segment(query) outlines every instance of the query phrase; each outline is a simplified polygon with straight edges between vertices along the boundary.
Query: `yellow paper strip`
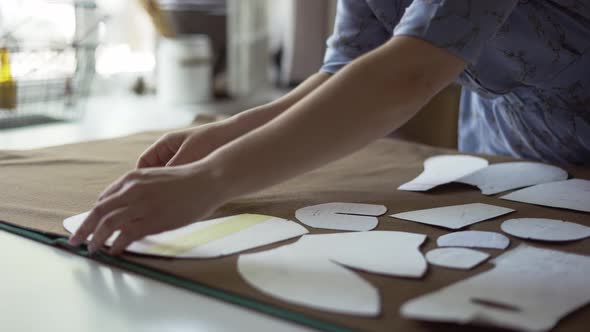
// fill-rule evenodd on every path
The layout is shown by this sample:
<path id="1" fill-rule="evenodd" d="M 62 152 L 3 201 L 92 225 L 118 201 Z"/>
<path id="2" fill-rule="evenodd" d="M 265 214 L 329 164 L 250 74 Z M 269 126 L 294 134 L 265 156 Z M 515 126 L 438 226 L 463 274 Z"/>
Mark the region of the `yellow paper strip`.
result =
<path id="1" fill-rule="evenodd" d="M 243 214 L 231 217 L 221 222 L 192 232 L 167 241 L 164 243 L 158 243 L 148 248 L 145 253 L 148 254 L 158 255 L 175 256 L 199 246 L 224 237 L 248 228 L 274 218 L 271 216 L 252 214 Z"/>

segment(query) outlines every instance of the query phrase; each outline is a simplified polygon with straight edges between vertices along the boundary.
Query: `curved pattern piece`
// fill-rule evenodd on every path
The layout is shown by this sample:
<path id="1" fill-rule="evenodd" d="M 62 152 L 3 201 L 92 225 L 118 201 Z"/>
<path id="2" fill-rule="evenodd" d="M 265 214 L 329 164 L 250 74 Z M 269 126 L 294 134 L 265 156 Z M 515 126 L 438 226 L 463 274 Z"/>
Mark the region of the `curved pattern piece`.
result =
<path id="1" fill-rule="evenodd" d="M 476 248 L 499 249 L 505 249 L 510 245 L 510 240 L 502 234 L 494 232 L 482 231 L 462 231 L 451 233 L 441 236 L 437 239 L 437 245 L 440 247 L 465 247 Z"/>
<path id="2" fill-rule="evenodd" d="M 553 207 L 562 208 L 586 212 L 590 212 L 590 181 L 581 179 L 571 179 L 569 180 L 553 182 L 536 185 L 528 188 L 522 189 L 500 197 L 501 199 Z"/>
<path id="3" fill-rule="evenodd" d="M 437 186 L 455 181 L 463 177 L 488 166 L 488 161 L 482 158 L 466 155 L 441 155 L 427 158 L 424 163 L 424 171 L 417 177 L 411 181 L 401 185 L 397 190 L 414 191 L 427 191 Z"/>
<path id="4" fill-rule="evenodd" d="M 224 256 L 289 239 L 308 233 L 307 229 L 295 222 L 270 216 L 250 214 L 239 215 L 197 222 L 177 229 L 149 236 L 133 243 L 127 248 L 127 252 L 156 256 L 182 258 L 212 258 Z M 88 213 L 84 213 L 64 220 L 64 226 L 70 233 L 74 233 L 85 219 Z M 118 231 L 105 244 L 110 247 L 118 235 Z"/>
<path id="5" fill-rule="evenodd" d="M 505 162 L 491 165 L 455 181 L 456 182 L 477 186 L 484 195 L 491 195 L 510 190 L 551 182 L 565 180 L 568 178 L 568 173 L 564 170 L 555 166 L 533 162 Z"/>
<path id="6" fill-rule="evenodd" d="M 494 259 L 494 268 L 433 292 L 411 300 L 403 304 L 400 310 L 403 317 L 430 321 L 451 322 L 462 324 L 471 323 L 505 328 L 515 330 L 535 332 L 548 331 L 554 327 L 561 318 L 590 302 L 590 257 L 557 251 L 521 245 L 517 248 L 509 251 Z"/>
<path id="7" fill-rule="evenodd" d="M 467 204 L 411 211 L 391 215 L 391 217 L 406 220 L 452 229 L 458 229 L 486 220 L 510 213 L 515 211 L 512 209 L 481 203 Z"/>
<path id="8" fill-rule="evenodd" d="M 378 217 L 386 213 L 387 209 L 385 206 L 381 205 L 350 203 L 327 203 L 305 207 L 297 210 L 295 215 L 297 219 L 306 225 L 317 228 L 353 231 L 367 231 L 375 228 L 378 224 Z"/>
<path id="9" fill-rule="evenodd" d="M 427 264 L 419 249 L 427 236 L 419 234 L 389 231 L 372 231 L 368 232 L 342 233 L 319 235 L 306 235 L 293 244 L 262 252 L 240 255 L 238 262 L 238 270 L 242 278 L 249 284 L 266 294 L 289 302 L 327 311 L 346 314 L 375 317 L 380 313 L 380 302 L 378 290 L 355 273 L 342 266 L 358 269 L 363 271 L 391 276 L 420 277 L 426 272 Z"/>
<path id="10" fill-rule="evenodd" d="M 489 254 L 476 250 L 464 248 L 438 248 L 430 251 L 425 255 L 428 262 L 434 265 L 455 269 L 459 269 L 468 270 L 482 263 L 489 258 Z"/>
<path id="11" fill-rule="evenodd" d="M 537 218 L 522 218 L 518 219 L 511 219 L 503 222 L 501 228 L 504 232 L 517 237 L 525 239 L 549 241 L 574 241 L 590 237 L 590 227 L 570 222 L 558 220 Z"/>

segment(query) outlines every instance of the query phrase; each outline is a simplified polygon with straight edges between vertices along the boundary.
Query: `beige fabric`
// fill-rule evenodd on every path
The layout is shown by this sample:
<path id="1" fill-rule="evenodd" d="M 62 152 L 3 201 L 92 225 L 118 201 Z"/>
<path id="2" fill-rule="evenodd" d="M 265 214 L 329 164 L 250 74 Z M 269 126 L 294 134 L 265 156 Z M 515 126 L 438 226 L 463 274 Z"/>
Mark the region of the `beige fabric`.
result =
<path id="1" fill-rule="evenodd" d="M 583 213 L 523 204 L 481 195 L 475 188 L 454 184 L 425 193 L 396 191 L 397 186 L 421 173 L 423 159 L 434 154 L 453 152 L 394 140 L 379 140 L 361 151 L 344 159 L 275 187 L 228 204 L 218 212 L 219 216 L 246 212 L 271 215 L 293 220 L 296 209 L 309 205 L 335 201 L 383 204 L 389 208 L 388 214 L 418 209 L 476 202 L 489 203 L 516 209 L 516 213 L 472 226 L 474 230 L 500 231 L 500 223 L 508 218 L 535 217 L 563 219 L 590 226 L 588 215 Z M 136 157 L 149 145 L 159 137 L 161 133 L 143 133 L 120 139 L 93 142 L 22 152 L 0 152 L 0 220 L 47 232 L 66 235 L 66 231 L 62 228 L 62 219 L 89 209 L 99 193 L 106 185 L 134 166 Z M 407 300 L 491 268 L 491 264 L 484 264 L 471 271 L 458 271 L 431 266 L 423 280 L 395 278 L 359 273 L 381 290 L 383 305 L 383 315 L 377 319 L 358 318 L 326 313 L 288 304 L 265 296 L 243 282 L 236 271 L 236 256 L 210 260 L 175 260 L 139 257 L 128 255 L 127 259 L 186 278 L 197 281 L 353 328 L 369 330 L 405 331 L 458 330 L 458 326 L 426 323 L 403 319 L 398 312 L 400 305 Z M 440 228 L 381 216 L 378 229 L 425 233 L 429 238 L 422 248 L 424 252 L 436 247 L 436 237 L 449 232 Z M 555 331 L 586 331 L 590 320 L 590 308 L 586 307 L 564 319 Z M 590 239 L 571 243 L 545 245 L 536 241 L 533 245 L 590 255 Z M 590 170 L 571 170 L 576 177 L 590 178 Z M 511 249 L 523 242 L 518 239 L 512 238 Z M 494 256 L 499 255 L 499 250 L 488 251 Z M 488 157 L 492 163 L 501 159 Z M 310 229 L 314 233 L 328 232 Z"/>

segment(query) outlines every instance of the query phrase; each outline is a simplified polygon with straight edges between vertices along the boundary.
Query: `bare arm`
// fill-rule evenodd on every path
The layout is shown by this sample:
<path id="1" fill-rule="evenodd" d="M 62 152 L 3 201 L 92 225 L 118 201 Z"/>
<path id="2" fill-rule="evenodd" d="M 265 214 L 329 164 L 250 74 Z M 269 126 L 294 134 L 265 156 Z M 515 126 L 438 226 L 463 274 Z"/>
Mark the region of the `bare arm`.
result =
<path id="1" fill-rule="evenodd" d="M 249 110 L 238 114 L 228 119 L 228 121 L 238 137 L 268 122 L 295 104 L 324 83 L 330 78 L 331 74 L 319 72 L 308 78 L 294 89 L 287 94 L 272 102 Z"/>
<path id="2" fill-rule="evenodd" d="M 464 68 L 465 62 L 455 56 L 424 41 L 409 37 L 395 37 L 383 46 L 352 63 L 298 103 L 269 123 L 225 146 L 203 161 L 211 166 L 222 179 L 231 179 L 231 185 L 222 184 L 224 199 L 235 197 L 264 188 L 315 168 L 346 155 L 383 136 L 402 125 L 439 91 L 451 82 Z"/>
<path id="3" fill-rule="evenodd" d="M 328 80 L 331 75 L 326 73 L 316 73 L 310 77 L 296 88 L 284 96 L 270 103 L 245 111 L 225 120 L 166 134 L 144 151 L 138 160 L 137 167 L 142 168 L 169 166 L 176 166 L 198 161 L 222 146 L 270 121 Z M 112 190 L 107 190 L 104 194 L 108 194 Z"/>

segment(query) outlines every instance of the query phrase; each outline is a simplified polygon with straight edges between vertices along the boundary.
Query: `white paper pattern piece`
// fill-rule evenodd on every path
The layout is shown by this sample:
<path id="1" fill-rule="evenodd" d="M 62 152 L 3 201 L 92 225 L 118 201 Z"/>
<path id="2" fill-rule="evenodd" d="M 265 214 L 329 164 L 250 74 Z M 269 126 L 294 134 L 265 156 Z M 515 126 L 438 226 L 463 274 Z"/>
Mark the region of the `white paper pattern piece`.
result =
<path id="1" fill-rule="evenodd" d="M 463 177 L 488 166 L 488 161 L 483 158 L 465 155 L 441 155 L 427 158 L 424 163 L 424 171 L 417 177 L 411 181 L 401 185 L 397 190 L 414 191 L 427 191 L 437 186 L 455 181 Z"/>
<path id="2" fill-rule="evenodd" d="M 590 300 L 590 257 L 557 251 L 521 245 L 517 248 L 507 252 L 494 260 L 495 268 L 451 285 L 442 289 L 406 302 L 400 310 L 403 317 L 430 321 L 453 322 L 463 324 L 469 323 L 534 332 L 548 331 L 556 325 L 559 320 L 569 313 L 587 304 Z"/>
<path id="3" fill-rule="evenodd" d="M 214 258 L 228 255 L 293 238 L 300 236 L 309 232 L 304 227 L 292 221 L 274 217 L 254 214 L 243 214 L 241 215 L 233 216 L 198 222 L 173 230 L 154 235 L 150 235 L 139 241 L 132 243 L 126 250 L 132 253 L 167 257 L 186 258 Z M 74 233 L 85 219 L 88 213 L 84 213 L 64 220 L 64 226 L 70 233 Z M 110 247 L 118 235 L 117 231 L 112 237 L 107 240 L 106 245 Z"/>
<path id="4" fill-rule="evenodd" d="M 305 207 L 297 210 L 295 215 L 297 219 L 306 225 L 317 228 L 353 231 L 367 231 L 375 228 L 378 224 L 378 216 L 385 214 L 387 210 L 386 206 L 381 205 L 350 203 L 326 203 L 317 205 Z"/>
<path id="5" fill-rule="evenodd" d="M 482 263 L 489 258 L 490 255 L 484 252 L 465 248 L 438 248 L 430 251 L 425 255 L 428 262 L 434 265 L 450 268 L 468 270 Z"/>
<path id="6" fill-rule="evenodd" d="M 437 226 L 453 229 L 459 229 L 472 224 L 507 214 L 515 210 L 507 208 L 481 203 L 473 203 L 471 204 L 459 205 L 405 212 L 391 215 L 391 217 Z"/>
<path id="7" fill-rule="evenodd" d="M 505 162 L 491 165 L 459 179 L 454 182 L 458 182 L 476 186 L 481 190 L 482 194 L 491 195 L 506 191 L 535 185 L 545 183 L 565 180 L 569 177 L 566 171 L 558 167 L 541 163 L 529 162 Z"/>
<path id="8" fill-rule="evenodd" d="M 517 237 L 526 239 L 550 241 L 571 241 L 583 239 L 590 236 L 590 227 L 570 222 L 558 220 L 537 218 L 521 218 L 519 219 L 511 219 L 502 223 L 501 228 L 504 232 Z"/>
<path id="9" fill-rule="evenodd" d="M 463 231 L 450 233 L 439 237 L 436 244 L 440 247 L 463 247 L 476 248 L 499 249 L 505 249 L 509 246 L 510 240 L 502 234 L 494 232 L 478 231 L 468 230 L 470 231 Z"/>
<path id="10" fill-rule="evenodd" d="M 570 180 L 547 183 L 538 185 L 520 190 L 501 197 L 501 199 L 509 200 L 552 207 L 570 209 L 579 211 L 590 212 L 590 181 L 579 179 L 570 179 Z"/>
<path id="11" fill-rule="evenodd" d="M 362 316 L 374 317 L 380 313 L 380 299 L 378 290 L 347 267 L 383 275 L 419 278 L 426 272 L 427 264 L 419 249 L 427 236 L 420 234 L 390 231 L 361 232 L 314 235 L 307 235 L 292 244 L 261 252 L 241 255 L 238 260 L 238 270 L 243 279 L 249 284 L 262 292 L 285 301 L 331 312 Z"/>

